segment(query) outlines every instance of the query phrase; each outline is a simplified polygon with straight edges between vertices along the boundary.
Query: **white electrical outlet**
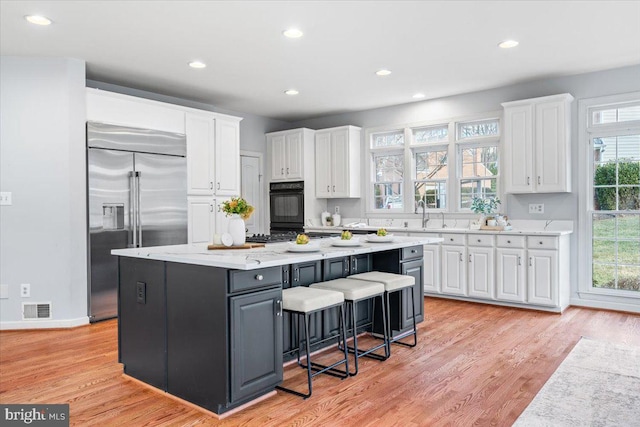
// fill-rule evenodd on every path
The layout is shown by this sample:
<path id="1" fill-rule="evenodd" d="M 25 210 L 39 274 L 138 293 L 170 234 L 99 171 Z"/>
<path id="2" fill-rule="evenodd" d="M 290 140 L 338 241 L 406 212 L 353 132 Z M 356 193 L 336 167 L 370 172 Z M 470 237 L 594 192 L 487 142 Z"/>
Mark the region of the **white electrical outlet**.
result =
<path id="1" fill-rule="evenodd" d="M 335 213 L 338 214 L 340 213 L 340 208 L 339 206 L 335 206 Z"/>
<path id="2" fill-rule="evenodd" d="M 20 293 L 22 298 L 26 298 L 30 297 L 30 284 L 21 284 L 20 287 Z"/>
<path id="3" fill-rule="evenodd" d="M 9 286 L 6 284 L 0 284 L 0 299 L 7 299 L 9 298 L 9 294 L 8 290 Z"/>
<path id="4" fill-rule="evenodd" d="M 9 206 L 12 205 L 12 193 L 10 192 L 0 192 L 0 205 L 6 206 L 5 205 Z"/>
<path id="5" fill-rule="evenodd" d="M 529 213 L 532 214 L 543 214 L 544 212 L 544 204 L 531 204 L 530 202 L 529 207 Z"/>

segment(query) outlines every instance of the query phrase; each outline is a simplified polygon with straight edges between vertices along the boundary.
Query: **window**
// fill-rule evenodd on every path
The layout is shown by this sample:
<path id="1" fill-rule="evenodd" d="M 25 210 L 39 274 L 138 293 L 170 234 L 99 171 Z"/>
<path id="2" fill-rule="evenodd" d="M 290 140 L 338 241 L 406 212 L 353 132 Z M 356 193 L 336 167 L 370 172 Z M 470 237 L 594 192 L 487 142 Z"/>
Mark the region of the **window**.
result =
<path id="1" fill-rule="evenodd" d="M 376 133 L 371 135 L 371 148 L 373 168 L 373 209 L 391 209 L 403 211 L 404 206 L 404 194 L 403 190 L 404 182 L 404 151 L 405 139 L 403 130 L 395 130 L 386 132 Z"/>
<path id="2" fill-rule="evenodd" d="M 425 209 L 452 212 L 467 211 L 470 207 L 473 197 L 494 197 L 499 195 L 499 157 L 500 127 L 499 112 L 493 112 L 462 120 L 452 119 L 444 122 L 422 123 L 413 126 L 381 128 L 368 132 L 370 164 L 370 185 L 368 193 L 368 209 L 382 213 L 389 210 L 399 213 L 413 213 L 420 201 L 424 202 Z"/>
<path id="3" fill-rule="evenodd" d="M 596 126 L 601 125 L 633 121 L 640 121 L 640 105 L 621 105 L 617 106 L 609 106 L 597 108 L 591 110 L 591 124 Z"/>
<path id="4" fill-rule="evenodd" d="M 459 158 L 460 162 L 460 209 L 469 209 L 474 197 L 486 198 L 498 196 L 497 188 L 498 172 L 499 165 L 498 158 L 498 145 L 493 145 L 489 146 L 477 146 L 467 147 L 461 146 Z"/>
<path id="5" fill-rule="evenodd" d="M 430 149 L 423 149 L 414 153 L 414 204 L 417 204 L 419 200 L 423 200 L 427 209 L 446 209 L 447 205 L 447 183 L 449 171 L 447 161 L 447 148 L 445 147 Z"/>

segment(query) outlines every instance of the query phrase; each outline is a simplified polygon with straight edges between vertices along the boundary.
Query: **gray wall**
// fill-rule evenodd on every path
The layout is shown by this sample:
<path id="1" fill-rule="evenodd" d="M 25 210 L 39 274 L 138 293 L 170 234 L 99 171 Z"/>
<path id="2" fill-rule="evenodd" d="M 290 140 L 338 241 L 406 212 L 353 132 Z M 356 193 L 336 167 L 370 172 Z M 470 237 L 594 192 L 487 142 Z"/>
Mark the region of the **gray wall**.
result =
<path id="1" fill-rule="evenodd" d="M 0 282 L 9 285 L 9 299 L 0 299 L 0 322 L 21 321 L 21 302 L 51 302 L 53 319 L 87 321 L 87 294 L 85 173 L 85 64 L 82 60 L 50 58 L 1 57 L 0 62 L 0 183 L 2 191 L 12 191 L 13 205 L 0 207 Z M 19 289 L 21 283 L 31 283 L 31 298 L 21 298 Z"/>
<path id="2" fill-rule="evenodd" d="M 306 127 L 318 129 L 344 125 L 355 125 L 363 128 L 402 124 L 446 118 L 474 115 L 502 109 L 501 103 L 510 101 L 564 93 L 570 93 L 576 98 L 572 106 L 572 170 L 573 192 L 564 194 L 507 195 L 506 200 L 506 213 L 513 219 L 545 220 L 549 219 L 574 221 L 574 230 L 578 229 L 578 184 L 581 178 L 578 174 L 578 103 L 580 99 L 632 92 L 640 90 L 640 66 L 631 66 L 616 69 L 570 76 L 543 79 L 484 91 L 390 107 L 324 117 L 292 123 L 290 127 Z M 330 200 L 328 211 L 333 212 L 334 205 L 339 205 L 343 217 L 364 217 L 363 200 Z M 571 265 L 572 299 L 578 300 L 577 288 L 578 254 L 576 232 L 571 237 Z M 528 210 L 528 203 L 545 203 L 545 213 L 541 215 L 529 215 Z M 591 268 L 584 260 L 581 268 Z"/>
<path id="3" fill-rule="evenodd" d="M 241 150 L 260 152 L 266 154 L 265 133 L 273 131 L 281 130 L 290 126 L 288 122 L 272 119 L 266 117 L 239 112 L 220 108 L 216 106 L 174 97 L 102 82 L 87 80 L 86 86 L 109 91 L 183 106 L 241 117 L 244 119 L 240 122 L 240 146 Z"/>

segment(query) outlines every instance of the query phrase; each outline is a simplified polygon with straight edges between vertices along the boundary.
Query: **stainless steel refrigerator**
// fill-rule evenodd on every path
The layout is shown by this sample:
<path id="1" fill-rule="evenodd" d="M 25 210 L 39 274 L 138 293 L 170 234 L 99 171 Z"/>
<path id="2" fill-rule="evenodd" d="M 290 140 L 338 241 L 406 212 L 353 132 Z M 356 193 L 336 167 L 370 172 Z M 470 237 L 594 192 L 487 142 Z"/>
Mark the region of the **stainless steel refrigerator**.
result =
<path id="1" fill-rule="evenodd" d="M 180 244 L 187 243 L 187 185 L 186 140 L 185 135 L 152 130 L 132 128 L 93 122 L 87 122 L 89 242 L 89 312 L 91 322 L 117 317 L 117 292 L 118 276 L 117 257 L 110 255 L 111 249 Z"/>

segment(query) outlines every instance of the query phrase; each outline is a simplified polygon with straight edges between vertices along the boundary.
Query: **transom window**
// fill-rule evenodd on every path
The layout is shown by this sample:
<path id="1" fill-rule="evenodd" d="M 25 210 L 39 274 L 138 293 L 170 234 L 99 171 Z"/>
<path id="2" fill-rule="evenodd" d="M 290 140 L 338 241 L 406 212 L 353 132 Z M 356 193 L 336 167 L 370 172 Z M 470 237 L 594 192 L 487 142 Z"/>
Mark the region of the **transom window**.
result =
<path id="1" fill-rule="evenodd" d="M 478 138 L 489 137 L 495 137 L 500 135 L 499 128 L 499 119 L 491 119 L 489 120 L 467 122 L 462 122 L 457 124 L 457 140 L 459 141 Z"/>
<path id="2" fill-rule="evenodd" d="M 435 126 L 413 129 L 413 144 L 437 143 L 448 142 L 448 125 L 439 125 Z"/>

